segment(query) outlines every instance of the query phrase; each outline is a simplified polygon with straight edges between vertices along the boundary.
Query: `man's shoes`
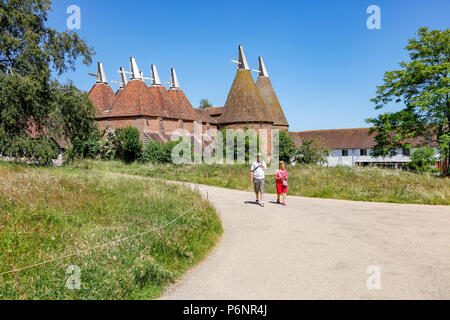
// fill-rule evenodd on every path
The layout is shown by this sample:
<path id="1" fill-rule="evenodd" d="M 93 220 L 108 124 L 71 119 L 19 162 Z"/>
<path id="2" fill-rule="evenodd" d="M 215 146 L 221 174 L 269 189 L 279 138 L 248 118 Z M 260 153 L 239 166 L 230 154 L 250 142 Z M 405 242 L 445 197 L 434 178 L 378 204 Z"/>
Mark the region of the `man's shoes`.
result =
<path id="1" fill-rule="evenodd" d="M 259 204 L 259 199 L 256 199 L 255 203 L 256 201 L 256 204 Z"/>
<path id="2" fill-rule="evenodd" d="M 264 202 L 261 202 L 260 205 L 262 207 L 264 207 Z"/>

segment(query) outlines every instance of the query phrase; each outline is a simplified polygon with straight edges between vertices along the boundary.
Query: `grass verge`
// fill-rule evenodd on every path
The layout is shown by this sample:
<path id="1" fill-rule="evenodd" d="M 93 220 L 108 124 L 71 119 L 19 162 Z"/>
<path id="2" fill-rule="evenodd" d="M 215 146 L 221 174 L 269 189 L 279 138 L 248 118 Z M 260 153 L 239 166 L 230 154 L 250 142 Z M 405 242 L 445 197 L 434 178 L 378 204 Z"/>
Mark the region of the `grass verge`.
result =
<path id="1" fill-rule="evenodd" d="M 222 233 L 221 222 L 213 207 L 203 200 L 199 194 L 186 187 L 159 182 L 107 175 L 97 172 L 68 168 L 54 169 L 36 168 L 4 163 L 0 163 L 0 273 L 11 271 L 11 264 L 17 270 L 43 261 L 56 260 L 17 272 L 21 294 L 16 286 L 13 273 L 0 276 L 0 299 L 151 299 L 159 296 L 164 288 L 188 269 L 200 262 L 214 245 Z M 79 277 L 75 271 L 67 273 L 69 265 L 80 267 L 81 290 L 71 290 L 66 287 L 67 281 Z"/>
<path id="2" fill-rule="evenodd" d="M 436 176 L 432 174 L 422 174 L 386 169 L 366 167 L 330 167 L 308 166 L 287 167 L 289 178 L 288 195 L 311 197 L 340 199 L 362 201 L 443 205 L 450 205 L 450 179 Z M 190 182 L 240 190 L 251 191 L 252 187 L 249 181 L 249 167 L 245 165 L 183 165 L 185 166 L 144 164 L 138 163 L 128 164 L 112 161 L 83 161 L 70 164 L 74 168 L 123 173 L 164 179 Z M 275 182 L 272 176 L 266 178 L 266 193 L 276 193 Z"/>

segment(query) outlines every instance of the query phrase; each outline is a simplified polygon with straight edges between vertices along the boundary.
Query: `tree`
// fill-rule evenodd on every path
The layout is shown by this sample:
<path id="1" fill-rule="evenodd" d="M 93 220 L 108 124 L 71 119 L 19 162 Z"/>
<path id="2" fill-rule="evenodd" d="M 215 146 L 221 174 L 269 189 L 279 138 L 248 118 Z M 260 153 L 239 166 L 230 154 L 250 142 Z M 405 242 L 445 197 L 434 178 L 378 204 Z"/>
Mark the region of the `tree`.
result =
<path id="1" fill-rule="evenodd" d="M 283 161 L 286 163 L 291 163 L 292 158 L 295 154 L 297 149 L 292 139 L 288 133 L 288 132 L 284 131 L 284 130 L 279 132 L 279 160 Z"/>
<path id="2" fill-rule="evenodd" d="M 74 32 L 59 32 L 46 26 L 48 12 L 51 4 L 51 0 L 0 0 L 0 148 L 5 152 L 25 157 L 41 164 L 51 164 L 51 159 L 56 153 L 56 146 L 52 147 L 54 138 L 63 138 L 70 141 L 90 137 L 95 129 L 93 122 L 94 109 L 86 95 L 70 84 L 63 85 L 51 80 L 52 73 L 61 74 L 74 67 L 78 57 L 83 57 L 83 62 L 89 64 L 94 51 Z"/>
<path id="3" fill-rule="evenodd" d="M 430 147 L 422 147 L 414 150 L 411 156 L 411 161 L 408 165 L 410 169 L 420 172 L 430 172 L 438 170 L 434 168 L 437 160 L 435 154 L 434 149 Z"/>
<path id="4" fill-rule="evenodd" d="M 209 101 L 209 100 L 204 98 L 200 100 L 200 104 L 199 108 L 202 109 L 206 109 L 212 107 L 212 105 Z"/>
<path id="5" fill-rule="evenodd" d="M 116 142 L 115 140 L 116 148 L 116 158 L 124 161 L 128 163 L 132 162 L 140 158 L 142 150 L 142 143 L 140 140 L 140 133 L 138 129 L 129 125 L 128 127 L 121 129 L 116 129 Z"/>
<path id="6" fill-rule="evenodd" d="M 301 164 L 323 164 L 327 162 L 326 158 L 329 153 L 327 149 L 317 142 L 307 140 L 302 142 L 302 144 L 296 153 L 293 159 L 296 163 Z"/>
<path id="7" fill-rule="evenodd" d="M 384 84 L 377 87 L 377 96 L 370 100 L 375 103 L 377 109 L 383 108 L 389 102 L 402 103 L 406 106 L 400 111 L 381 114 L 377 118 L 367 119 L 373 125 L 369 133 L 376 133 L 375 138 L 376 145 L 372 152 L 372 156 L 385 156 L 393 153 L 398 149 L 411 149 L 413 139 L 419 140 L 421 145 L 438 144 L 443 159 L 449 159 L 450 127 L 450 80 L 449 76 L 450 64 L 450 29 L 428 31 L 428 28 L 419 28 L 416 38 L 410 39 L 406 49 L 409 53 L 411 61 L 400 63 L 400 70 L 386 72 L 383 79 Z"/>

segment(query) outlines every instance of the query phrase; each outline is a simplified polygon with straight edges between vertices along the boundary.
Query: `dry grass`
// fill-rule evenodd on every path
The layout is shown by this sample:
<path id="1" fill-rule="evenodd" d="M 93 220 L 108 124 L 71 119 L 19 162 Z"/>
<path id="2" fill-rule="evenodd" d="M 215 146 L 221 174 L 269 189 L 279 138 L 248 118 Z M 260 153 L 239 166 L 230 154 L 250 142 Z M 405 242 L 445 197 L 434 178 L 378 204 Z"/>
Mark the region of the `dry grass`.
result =
<path id="1" fill-rule="evenodd" d="M 214 209 L 197 194 L 186 187 L 123 177 L 114 177 L 81 170 L 32 168 L 10 164 L 0 163 L 0 273 L 10 271 L 10 265 L 20 268 L 68 254 L 78 253 L 70 257 L 18 272 L 22 295 L 15 287 L 13 274 L 0 276 L 0 299 L 128 299 L 157 297 L 166 285 L 172 282 L 185 271 L 200 261 L 214 244 L 222 232 L 221 223 Z M 81 290 L 70 290 L 66 288 L 66 270 L 69 265 L 78 265 L 81 270 Z M 157 229 L 186 212 L 187 214 L 166 227 L 163 232 L 153 232 L 93 250 L 87 249 L 122 238 Z"/>

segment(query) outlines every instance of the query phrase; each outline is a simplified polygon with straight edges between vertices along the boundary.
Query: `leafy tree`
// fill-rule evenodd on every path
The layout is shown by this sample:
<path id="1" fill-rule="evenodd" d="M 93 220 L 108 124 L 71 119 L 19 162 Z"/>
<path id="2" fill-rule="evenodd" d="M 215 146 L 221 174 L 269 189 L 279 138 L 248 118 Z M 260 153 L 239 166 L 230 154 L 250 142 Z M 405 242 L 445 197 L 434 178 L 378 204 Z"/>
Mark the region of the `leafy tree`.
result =
<path id="1" fill-rule="evenodd" d="M 209 101 L 209 100 L 204 98 L 200 100 L 200 104 L 199 108 L 202 109 L 206 109 L 212 107 L 212 105 Z"/>
<path id="2" fill-rule="evenodd" d="M 138 129 L 129 125 L 128 127 L 121 129 L 122 128 L 116 129 L 116 139 L 115 143 L 116 147 L 116 152 L 115 156 L 119 159 L 124 161 L 128 163 L 132 162 L 140 158 L 142 150 L 142 144 L 140 140 L 140 133 Z"/>
<path id="3" fill-rule="evenodd" d="M 280 160 L 285 162 L 286 163 L 290 163 L 297 150 L 295 145 L 292 139 L 288 133 L 288 132 L 284 131 L 284 130 L 279 132 L 279 158 Z"/>
<path id="4" fill-rule="evenodd" d="M 417 38 L 409 39 L 409 44 L 406 48 L 409 52 L 411 61 L 400 63 L 400 70 L 386 72 L 384 78 L 384 84 L 378 87 L 376 97 L 370 100 L 376 104 L 376 109 L 380 109 L 390 102 L 402 103 L 406 106 L 398 112 L 391 112 L 382 114 L 376 118 L 368 119 L 373 126 L 369 133 L 376 133 L 375 139 L 376 145 L 371 154 L 375 156 L 383 156 L 391 154 L 397 149 L 408 149 L 412 147 L 410 139 L 419 138 L 422 145 L 428 145 L 433 142 L 438 144 L 444 158 L 449 159 L 450 109 L 450 80 L 449 76 L 450 64 L 450 30 L 428 30 L 428 28 L 419 28 Z"/>
<path id="5" fill-rule="evenodd" d="M 411 155 L 411 161 L 408 165 L 410 169 L 420 172 L 432 172 L 438 170 L 434 166 L 436 163 L 436 156 L 433 148 L 429 147 L 422 147 L 414 150 Z"/>
<path id="6" fill-rule="evenodd" d="M 327 159 L 326 158 L 329 153 L 327 149 L 320 144 L 314 141 L 310 141 L 306 140 L 308 141 L 303 141 L 301 146 L 297 151 L 293 158 L 294 161 L 299 164 L 322 164 L 326 163 Z"/>
<path id="7" fill-rule="evenodd" d="M 13 153 L 43 164 L 51 164 L 51 158 L 56 152 L 56 146 L 52 147 L 54 138 L 63 138 L 70 141 L 90 137 L 95 129 L 93 122 L 94 109 L 87 96 L 71 84 L 63 85 L 51 80 L 52 73 L 61 74 L 70 69 L 74 69 L 77 58 L 81 56 L 86 64 L 90 63 L 94 51 L 74 32 L 59 32 L 46 26 L 48 12 L 51 4 L 51 0 L 0 0 L 0 148 L 6 153 Z"/>

